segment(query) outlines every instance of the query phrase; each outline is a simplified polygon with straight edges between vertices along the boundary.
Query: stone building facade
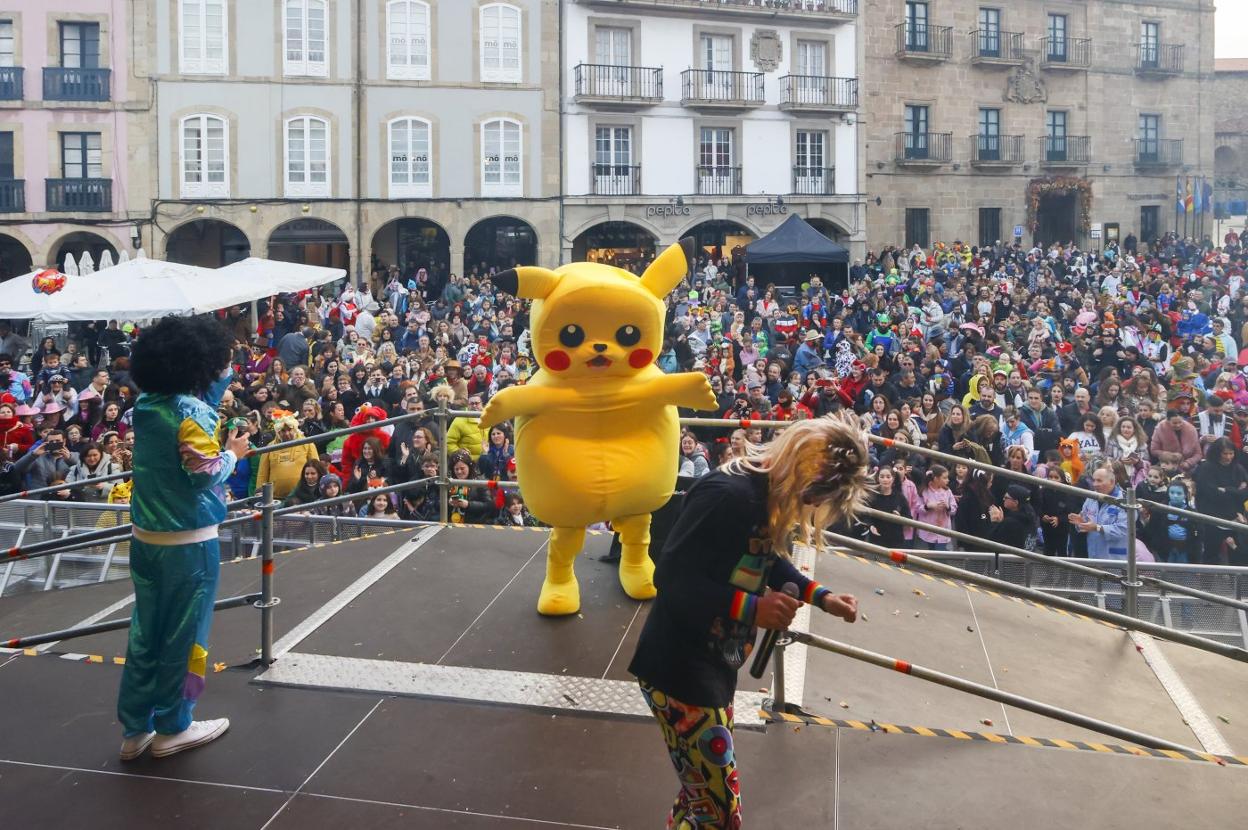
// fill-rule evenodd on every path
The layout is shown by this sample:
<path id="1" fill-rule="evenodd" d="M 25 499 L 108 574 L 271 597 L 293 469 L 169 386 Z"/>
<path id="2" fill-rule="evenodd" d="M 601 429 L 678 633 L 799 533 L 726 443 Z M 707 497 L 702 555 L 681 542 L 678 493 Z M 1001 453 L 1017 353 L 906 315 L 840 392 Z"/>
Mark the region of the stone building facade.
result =
<path id="1" fill-rule="evenodd" d="M 1026 242 L 1071 239 L 1095 246 L 1109 238 L 1150 237 L 1183 226 L 1184 217 L 1176 212 L 1176 184 L 1213 173 L 1215 96 L 1212 91 L 1214 4 L 1211 0 L 1132 2 L 1128 0 L 981 0 L 867 0 L 862 11 L 867 72 L 863 80 L 869 242 L 873 245 L 962 240 L 977 243 L 1013 237 L 1017 229 Z"/>
<path id="2" fill-rule="evenodd" d="M 67 254 L 79 262 L 86 253 L 96 266 L 105 253 L 115 261 L 123 250 L 132 252 L 151 239 L 143 231 L 152 193 L 147 166 L 135 163 L 126 148 L 151 145 L 149 58 L 143 49 L 132 49 L 131 32 L 147 26 L 147 8 L 145 3 L 119 3 L 108 0 L 13 0 L 0 9 L 0 279 L 28 273 L 35 267 L 64 265 Z"/>
<path id="3" fill-rule="evenodd" d="M 155 0 L 152 40 L 156 55 L 157 142 L 156 253 L 170 258 L 214 267 L 249 254 L 346 268 L 355 279 L 366 278 L 376 266 L 434 263 L 459 274 L 481 264 L 558 263 L 559 249 L 558 4 L 549 0 L 294 0 L 255 3 L 236 0 Z M 200 26 L 184 27 L 188 11 L 221 13 L 203 19 L 215 37 L 206 54 L 199 48 Z"/>
<path id="4" fill-rule="evenodd" d="M 1248 200 L 1248 116 L 1238 104 L 1248 99 L 1248 59 L 1218 59 L 1215 63 L 1214 100 L 1222 104 L 1216 116 L 1215 129 L 1215 156 L 1214 163 L 1218 202 L 1227 203 Z"/>

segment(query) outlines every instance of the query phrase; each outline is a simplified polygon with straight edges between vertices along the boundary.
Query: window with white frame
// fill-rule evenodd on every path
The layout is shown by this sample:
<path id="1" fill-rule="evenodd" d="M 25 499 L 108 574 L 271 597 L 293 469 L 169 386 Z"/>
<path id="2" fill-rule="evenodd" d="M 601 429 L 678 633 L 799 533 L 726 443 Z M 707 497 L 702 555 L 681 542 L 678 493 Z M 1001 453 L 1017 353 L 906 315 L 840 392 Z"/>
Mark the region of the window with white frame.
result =
<path id="1" fill-rule="evenodd" d="M 330 177 L 331 170 L 329 125 L 326 120 L 312 116 L 300 116 L 287 120 L 285 129 L 286 151 L 285 195 L 289 198 L 326 198 L 331 196 Z"/>
<path id="2" fill-rule="evenodd" d="M 486 122 L 482 125 L 482 196 L 523 196 L 522 157 L 523 150 L 522 127 L 520 123 L 507 119 L 499 119 Z"/>
<path id="3" fill-rule="evenodd" d="M 285 33 L 284 74 L 288 76 L 303 76 L 324 77 L 328 76 L 327 51 L 327 5 L 325 0 L 284 0 L 284 29 Z"/>
<path id="4" fill-rule="evenodd" d="M 180 56 L 180 69 L 183 74 L 226 74 L 228 67 L 228 39 L 227 0 L 179 0 Z"/>
<path id="5" fill-rule="evenodd" d="M 389 124 L 390 186 L 389 191 L 390 198 L 428 198 L 432 196 L 431 139 L 431 127 L 429 122 L 418 118 L 405 117 L 392 120 Z"/>
<path id="6" fill-rule="evenodd" d="M 480 10 L 480 62 L 481 80 L 485 82 L 505 82 L 518 83 L 522 81 L 521 58 L 522 45 L 521 10 L 515 6 L 500 3 L 483 6 Z"/>
<path id="7" fill-rule="evenodd" d="M 391 79 L 418 80 L 427 80 L 431 79 L 430 34 L 430 6 L 422 0 L 391 0 L 387 4 L 387 77 Z"/>
<path id="8" fill-rule="evenodd" d="M 227 198 L 230 194 L 228 170 L 228 125 L 224 118 L 208 114 L 196 114 L 184 118 L 181 123 L 181 198 Z"/>
<path id="9" fill-rule="evenodd" d="M 11 67 L 15 65 L 15 51 L 14 28 L 13 21 L 10 19 L 0 20 L 0 67 Z"/>

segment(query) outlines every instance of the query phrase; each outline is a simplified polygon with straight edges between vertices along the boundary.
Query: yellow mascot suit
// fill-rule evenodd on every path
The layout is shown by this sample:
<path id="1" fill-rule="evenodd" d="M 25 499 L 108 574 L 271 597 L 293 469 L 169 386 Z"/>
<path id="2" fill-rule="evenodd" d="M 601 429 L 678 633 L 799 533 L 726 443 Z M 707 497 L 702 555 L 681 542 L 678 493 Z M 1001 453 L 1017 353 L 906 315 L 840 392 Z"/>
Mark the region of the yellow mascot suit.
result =
<path id="1" fill-rule="evenodd" d="M 528 266 L 497 275 L 493 285 L 516 296 L 533 300 L 530 325 L 533 351 L 542 369 L 527 385 L 501 389 L 481 414 L 483 429 L 514 418 L 517 471 L 521 490 L 532 514 L 553 527 L 538 612 L 549 616 L 577 613 L 581 602 L 573 564 L 583 545 L 586 525 L 610 520 L 621 538 L 620 581 L 628 596 L 640 600 L 654 598 L 653 563 L 649 555 L 651 513 L 671 499 L 677 477 L 679 429 L 677 406 L 700 410 L 713 410 L 717 403 L 706 376 L 700 373 L 664 374 L 654 363 L 662 344 L 665 312 L 664 297 L 685 277 L 694 261 L 692 239 L 664 251 L 640 278 L 612 266 L 590 263 L 569 264 L 555 271 Z"/>

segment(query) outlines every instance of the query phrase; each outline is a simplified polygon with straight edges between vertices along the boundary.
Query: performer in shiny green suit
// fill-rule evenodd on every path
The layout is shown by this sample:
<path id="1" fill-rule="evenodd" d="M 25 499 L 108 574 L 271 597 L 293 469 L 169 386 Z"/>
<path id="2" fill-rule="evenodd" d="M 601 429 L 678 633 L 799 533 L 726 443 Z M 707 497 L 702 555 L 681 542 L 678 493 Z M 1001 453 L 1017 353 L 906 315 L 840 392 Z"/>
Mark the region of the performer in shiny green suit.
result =
<path id="1" fill-rule="evenodd" d="M 228 719 L 194 722 L 191 714 L 205 684 L 208 662 L 208 643 L 219 570 L 218 526 L 227 513 L 223 484 L 247 449 L 247 441 L 232 430 L 224 449 L 219 445 L 217 408 L 232 377 L 229 334 L 213 319 L 170 318 L 143 332 L 132 351 L 131 375 L 141 391 L 133 412 L 134 446 L 132 516 L 134 538 L 129 557 L 135 600 L 117 713 L 123 729 L 122 760 L 133 760 L 149 748 L 159 758 L 213 741 L 228 729 Z"/>

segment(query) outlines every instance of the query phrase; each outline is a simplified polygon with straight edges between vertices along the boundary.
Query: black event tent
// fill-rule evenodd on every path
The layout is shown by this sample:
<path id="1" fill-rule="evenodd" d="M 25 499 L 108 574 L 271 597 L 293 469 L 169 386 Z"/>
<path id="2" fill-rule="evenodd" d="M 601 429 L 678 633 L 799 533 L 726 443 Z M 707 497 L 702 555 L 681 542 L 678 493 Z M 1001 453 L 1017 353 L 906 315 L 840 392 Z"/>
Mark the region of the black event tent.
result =
<path id="1" fill-rule="evenodd" d="M 820 274 L 829 289 L 840 290 L 848 285 L 848 271 L 849 251 L 819 232 L 798 215 L 793 214 L 775 230 L 747 246 L 746 257 L 750 272 L 755 275 L 760 283 L 771 282 L 782 284 L 798 285 L 807 281 L 812 274 Z"/>

